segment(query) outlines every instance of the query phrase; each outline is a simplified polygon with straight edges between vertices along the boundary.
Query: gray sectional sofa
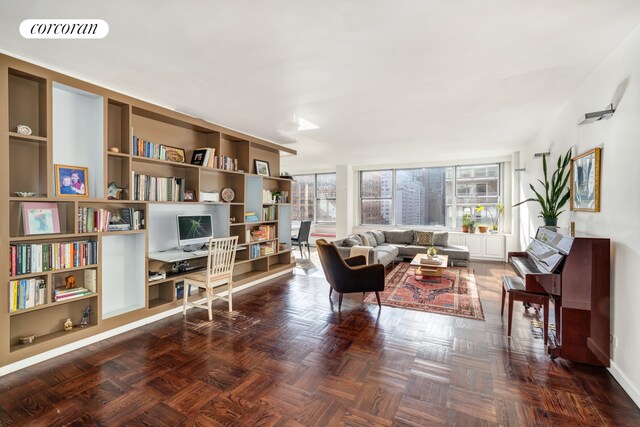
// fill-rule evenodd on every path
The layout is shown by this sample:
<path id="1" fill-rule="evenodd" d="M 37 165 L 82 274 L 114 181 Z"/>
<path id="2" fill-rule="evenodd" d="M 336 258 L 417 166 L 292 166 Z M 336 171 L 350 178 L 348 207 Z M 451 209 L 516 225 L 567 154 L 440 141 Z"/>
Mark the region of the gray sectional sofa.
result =
<path id="1" fill-rule="evenodd" d="M 434 246 L 439 254 L 448 255 L 449 264 L 457 266 L 467 266 L 469 258 L 469 250 L 466 246 L 448 245 L 448 232 L 428 232 L 413 230 L 375 230 L 349 236 L 346 238 L 333 241 L 343 259 L 349 257 L 353 246 L 369 246 L 373 248 L 369 255 L 369 263 L 380 263 L 386 266 L 393 261 L 413 258 L 417 253 L 425 253 L 430 246 Z M 432 244 L 423 244 L 430 241 Z"/>

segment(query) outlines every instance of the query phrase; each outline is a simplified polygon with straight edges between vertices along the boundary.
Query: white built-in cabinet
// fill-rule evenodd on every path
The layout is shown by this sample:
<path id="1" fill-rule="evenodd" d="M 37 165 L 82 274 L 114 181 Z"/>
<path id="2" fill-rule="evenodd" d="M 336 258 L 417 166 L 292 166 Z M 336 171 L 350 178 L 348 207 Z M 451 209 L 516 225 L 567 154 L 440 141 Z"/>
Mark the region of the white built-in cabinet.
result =
<path id="1" fill-rule="evenodd" d="M 450 232 L 448 242 L 452 245 L 463 245 L 469 248 L 471 259 L 505 261 L 506 259 L 506 250 L 505 235 L 501 234 L 479 233 L 470 233 Z"/>

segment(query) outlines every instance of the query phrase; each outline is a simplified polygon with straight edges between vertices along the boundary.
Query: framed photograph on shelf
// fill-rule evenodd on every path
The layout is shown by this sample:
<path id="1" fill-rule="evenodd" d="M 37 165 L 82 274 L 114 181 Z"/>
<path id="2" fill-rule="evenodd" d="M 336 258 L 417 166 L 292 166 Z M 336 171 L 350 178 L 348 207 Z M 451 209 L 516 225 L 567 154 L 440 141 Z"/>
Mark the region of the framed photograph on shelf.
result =
<path id="1" fill-rule="evenodd" d="M 600 212 L 600 148 L 595 148 L 587 152 L 574 157 L 571 161 L 570 194 L 570 210 L 575 211 Z"/>
<path id="2" fill-rule="evenodd" d="M 66 196 L 89 197 L 88 169 L 85 167 L 61 165 L 55 165 L 55 177 L 56 183 L 55 187 L 57 196 Z"/>
<path id="3" fill-rule="evenodd" d="M 185 190 L 184 195 L 184 201 L 187 202 L 195 202 L 196 200 L 195 191 L 193 190 Z"/>
<path id="4" fill-rule="evenodd" d="M 185 163 L 185 150 L 180 148 L 168 146 L 165 146 L 166 154 L 166 159 L 169 161 L 181 163 Z"/>
<path id="5" fill-rule="evenodd" d="M 270 176 L 270 174 L 269 163 L 266 161 L 255 159 L 254 158 L 254 162 L 256 174 L 263 176 Z"/>
<path id="6" fill-rule="evenodd" d="M 206 157 L 207 151 L 207 149 L 197 149 L 193 151 L 192 159 L 191 160 L 191 164 L 202 166 L 204 165 L 204 161 Z"/>
<path id="7" fill-rule="evenodd" d="M 27 202 L 22 204 L 22 210 L 24 233 L 25 235 L 56 234 L 60 233 L 60 227 L 58 207 L 57 203 L 47 203 Z"/>

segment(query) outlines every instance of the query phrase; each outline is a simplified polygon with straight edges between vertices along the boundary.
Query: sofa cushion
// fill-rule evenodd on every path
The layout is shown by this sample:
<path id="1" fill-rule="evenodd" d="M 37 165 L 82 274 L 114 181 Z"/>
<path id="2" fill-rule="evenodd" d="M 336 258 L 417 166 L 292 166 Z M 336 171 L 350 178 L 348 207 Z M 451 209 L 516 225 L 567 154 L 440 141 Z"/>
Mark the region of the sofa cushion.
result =
<path id="1" fill-rule="evenodd" d="M 374 235 L 377 243 L 377 245 L 381 245 L 385 243 L 385 236 L 383 232 L 379 230 L 374 230 L 370 232 Z"/>
<path id="2" fill-rule="evenodd" d="M 448 232 L 434 232 L 432 245 L 446 247 L 448 244 Z"/>
<path id="3" fill-rule="evenodd" d="M 416 229 L 415 234 L 415 238 L 413 244 L 417 245 L 426 246 L 432 246 L 433 244 L 433 240 L 434 232 L 428 231 L 417 231 Z"/>
<path id="4" fill-rule="evenodd" d="M 346 247 L 350 247 L 363 245 L 362 239 L 357 235 L 351 235 L 344 239 L 342 243 L 342 246 Z"/>
<path id="5" fill-rule="evenodd" d="M 377 241 L 373 233 L 369 231 L 360 234 L 360 236 L 364 246 L 368 246 L 373 247 L 377 246 Z"/>
<path id="6" fill-rule="evenodd" d="M 399 253 L 400 256 L 405 257 L 413 257 L 418 254 L 420 253 L 424 254 L 428 251 L 427 250 L 425 246 L 411 245 L 407 245 L 402 248 L 400 248 Z"/>
<path id="7" fill-rule="evenodd" d="M 384 231 L 385 238 L 385 242 L 389 243 L 398 244 L 413 244 L 414 240 L 414 230 L 390 230 L 388 231 Z"/>
<path id="8" fill-rule="evenodd" d="M 392 254 L 394 258 L 398 255 L 399 251 L 399 248 L 395 245 L 384 244 L 376 247 L 374 251 L 385 252 Z"/>

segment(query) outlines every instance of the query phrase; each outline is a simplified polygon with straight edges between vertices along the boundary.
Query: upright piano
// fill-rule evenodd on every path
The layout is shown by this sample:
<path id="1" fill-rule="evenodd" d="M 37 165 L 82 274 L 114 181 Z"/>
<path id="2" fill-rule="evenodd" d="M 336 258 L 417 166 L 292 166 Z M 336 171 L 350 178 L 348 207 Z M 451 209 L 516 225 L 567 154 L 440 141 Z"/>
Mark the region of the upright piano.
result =
<path id="1" fill-rule="evenodd" d="M 549 337 L 548 353 L 553 357 L 561 357 L 572 361 L 608 367 L 610 362 L 610 239 L 584 236 L 572 237 L 566 234 L 542 227 L 537 230 L 535 237 L 524 252 L 508 252 L 509 262 L 523 281 L 527 291 L 548 294 L 554 307 L 556 330 L 555 335 Z"/>

